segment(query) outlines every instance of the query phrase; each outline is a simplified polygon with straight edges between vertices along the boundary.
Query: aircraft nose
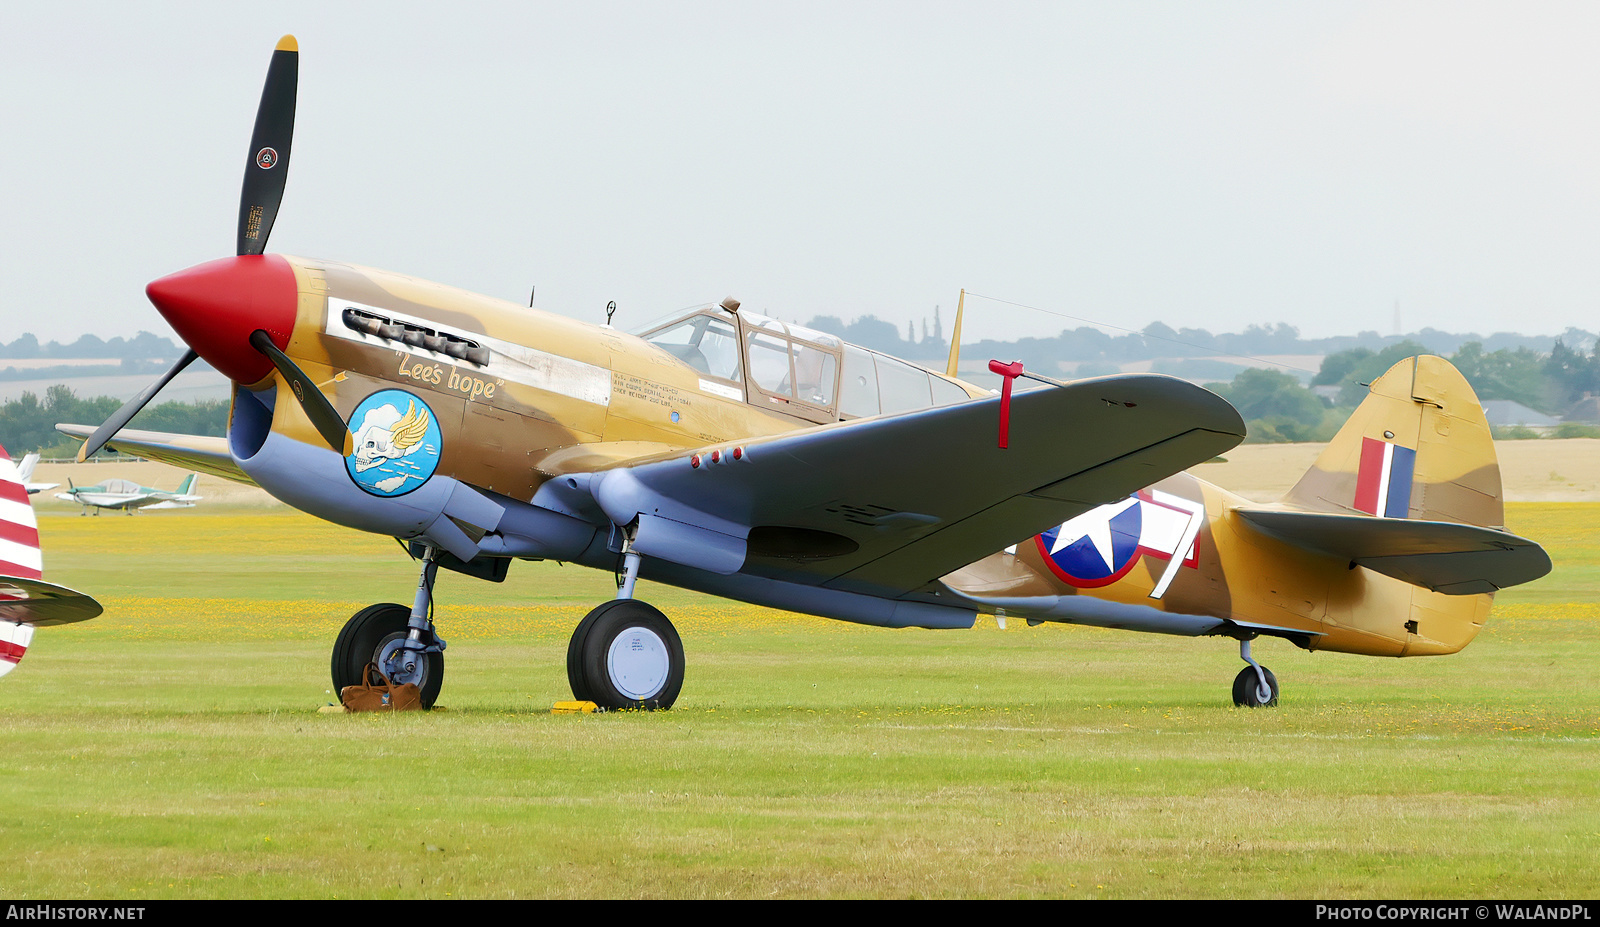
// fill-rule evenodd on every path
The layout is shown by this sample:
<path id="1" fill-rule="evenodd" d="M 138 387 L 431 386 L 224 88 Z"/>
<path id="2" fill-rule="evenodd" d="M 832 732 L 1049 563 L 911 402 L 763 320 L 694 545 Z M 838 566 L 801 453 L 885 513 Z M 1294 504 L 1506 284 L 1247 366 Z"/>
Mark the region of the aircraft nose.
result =
<path id="1" fill-rule="evenodd" d="M 264 329 L 279 348 L 285 348 L 294 327 L 299 296 L 293 270 L 286 259 L 278 255 L 246 255 L 213 260 L 148 283 L 145 294 L 178 334 L 201 357 L 230 379 L 247 385 L 260 381 L 273 369 L 272 361 L 249 343 L 253 331 Z"/>

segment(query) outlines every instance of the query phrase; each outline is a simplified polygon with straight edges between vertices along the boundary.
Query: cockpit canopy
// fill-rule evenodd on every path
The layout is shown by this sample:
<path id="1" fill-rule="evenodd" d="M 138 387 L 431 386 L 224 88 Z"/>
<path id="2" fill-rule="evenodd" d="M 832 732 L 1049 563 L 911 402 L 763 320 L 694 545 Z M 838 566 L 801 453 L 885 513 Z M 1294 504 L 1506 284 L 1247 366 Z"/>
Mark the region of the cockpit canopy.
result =
<path id="1" fill-rule="evenodd" d="M 902 412 L 957 403 L 972 397 L 967 388 L 952 380 L 884 354 L 844 342 L 838 337 L 743 310 L 735 313 L 714 305 L 653 322 L 637 334 L 699 372 L 702 390 L 820 422 Z"/>

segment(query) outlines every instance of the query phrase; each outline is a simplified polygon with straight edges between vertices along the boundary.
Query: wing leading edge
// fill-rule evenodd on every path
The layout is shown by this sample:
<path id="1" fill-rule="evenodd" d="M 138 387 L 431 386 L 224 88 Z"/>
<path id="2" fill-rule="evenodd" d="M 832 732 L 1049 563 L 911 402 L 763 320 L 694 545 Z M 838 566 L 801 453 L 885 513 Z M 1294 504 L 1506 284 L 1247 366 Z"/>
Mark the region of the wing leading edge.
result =
<path id="1" fill-rule="evenodd" d="M 234 462 L 228 451 L 227 438 L 188 435 L 136 430 L 122 430 L 105 443 L 108 448 L 249 485 L 256 485 Z M 56 431 L 81 440 L 86 439 L 95 431 L 95 427 L 73 424 L 57 424 Z"/>

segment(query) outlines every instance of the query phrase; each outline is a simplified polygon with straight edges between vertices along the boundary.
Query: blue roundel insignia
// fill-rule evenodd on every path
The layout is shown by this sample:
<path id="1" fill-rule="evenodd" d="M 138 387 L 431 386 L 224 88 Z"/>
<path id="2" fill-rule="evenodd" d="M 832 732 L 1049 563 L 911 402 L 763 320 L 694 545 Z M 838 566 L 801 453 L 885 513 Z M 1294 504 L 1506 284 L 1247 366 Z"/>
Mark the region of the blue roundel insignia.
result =
<path id="1" fill-rule="evenodd" d="M 1142 516 L 1137 496 L 1095 508 L 1057 527 L 1041 533 L 1036 539 L 1046 564 L 1057 576 L 1076 587 L 1090 588 L 1108 585 L 1122 578 L 1139 559 Z"/>
<path id="2" fill-rule="evenodd" d="M 370 494 L 386 497 L 403 495 L 420 487 L 433 475 L 439 463 L 442 439 L 435 415 L 423 400 L 404 390 L 386 389 L 369 396 L 356 407 L 348 422 L 353 436 L 353 453 L 345 459 L 347 471 L 357 485 Z"/>

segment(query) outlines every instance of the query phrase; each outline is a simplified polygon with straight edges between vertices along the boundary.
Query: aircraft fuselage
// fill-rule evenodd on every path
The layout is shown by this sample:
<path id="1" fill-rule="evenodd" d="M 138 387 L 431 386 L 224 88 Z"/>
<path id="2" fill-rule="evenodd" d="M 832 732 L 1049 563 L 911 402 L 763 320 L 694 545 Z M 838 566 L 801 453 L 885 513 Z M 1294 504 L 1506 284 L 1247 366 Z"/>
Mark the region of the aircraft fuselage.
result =
<path id="1" fill-rule="evenodd" d="M 1166 479 L 1120 503 L 1104 506 L 945 578 L 948 585 L 993 609 L 1070 623 L 1192 636 L 1259 628 L 1261 633 L 1288 638 L 1309 649 L 1386 656 L 1410 656 L 1453 653 L 1470 643 L 1488 617 L 1491 594 L 1449 595 L 1433 592 L 1326 555 L 1307 551 L 1259 532 L 1233 513 L 1248 500 L 1185 472 Z"/>

